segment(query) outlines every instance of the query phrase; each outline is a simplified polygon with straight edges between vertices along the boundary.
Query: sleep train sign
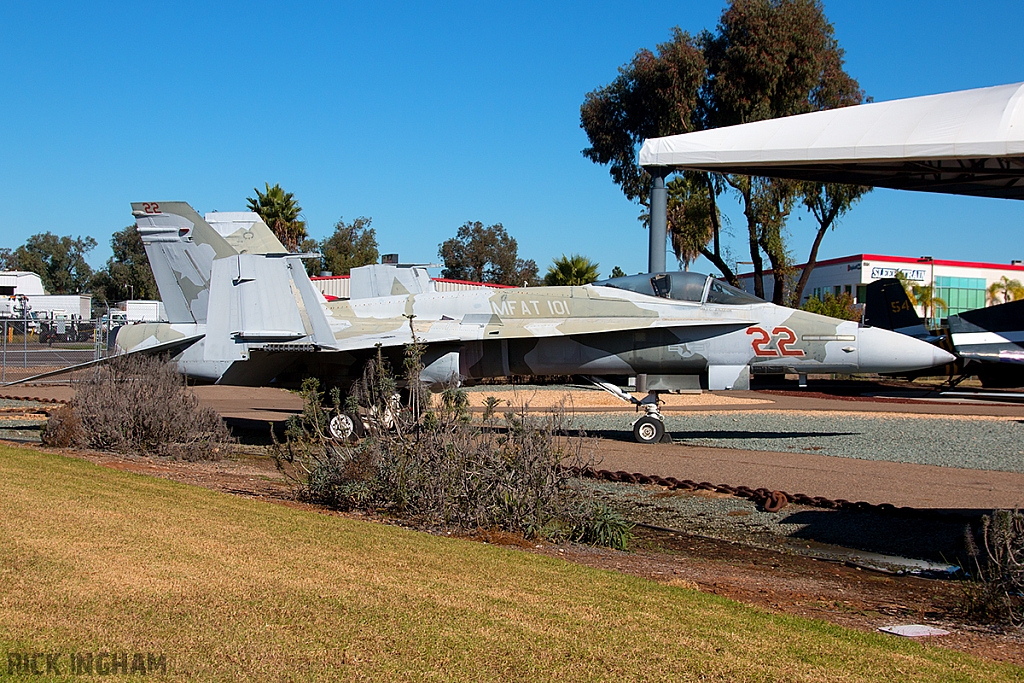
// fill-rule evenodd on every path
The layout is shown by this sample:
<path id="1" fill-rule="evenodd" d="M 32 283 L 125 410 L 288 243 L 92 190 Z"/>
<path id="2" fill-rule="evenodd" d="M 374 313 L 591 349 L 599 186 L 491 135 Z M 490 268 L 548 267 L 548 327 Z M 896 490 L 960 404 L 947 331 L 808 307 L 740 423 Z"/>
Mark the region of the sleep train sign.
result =
<path id="1" fill-rule="evenodd" d="M 897 273 L 902 273 L 907 280 L 919 282 L 926 280 L 926 270 L 922 269 L 905 269 L 889 267 L 872 267 L 870 275 L 871 280 L 886 278 L 893 278 L 897 277 Z"/>

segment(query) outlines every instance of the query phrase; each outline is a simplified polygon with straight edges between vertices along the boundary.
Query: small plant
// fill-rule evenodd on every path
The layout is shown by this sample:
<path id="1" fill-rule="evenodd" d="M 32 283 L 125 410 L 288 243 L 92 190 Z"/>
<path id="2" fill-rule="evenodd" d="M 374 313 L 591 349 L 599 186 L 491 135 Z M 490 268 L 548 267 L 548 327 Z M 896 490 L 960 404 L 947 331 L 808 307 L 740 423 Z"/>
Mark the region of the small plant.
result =
<path id="1" fill-rule="evenodd" d="M 485 424 L 489 424 L 493 418 L 501 400 L 494 396 L 490 395 L 484 398 L 484 409 L 482 419 Z"/>
<path id="2" fill-rule="evenodd" d="M 1024 515 L 1018 510 L 997 510 L 990 516 L 982 516 L 982 525 L 976 539 L 969 529 L 966 535 L 967 549 L 974 562 L 973 581 L 965 584 L 964 609 L 971 616 L 986 621 L 1008 623 L 1019 626 L 1024 624 Z"/>
<path id="3" fill-rule="evenodd" d="M 165 359 L 135 355 L 116 359 L 98 369 L 93 380 L 80 384 L 71 402 L 52 416 L 43 435 L 44 444 L 62 447 L 83 447 L 127 453 L 150 453 L 189 460 L 216 459 L 230 441 L 230 434 L 217 413 L 201 405 L 195 394 L 186 386 L 183 378 Z"/>
<path id="4" fill-rule="evenodd" d="M 575 540 L 592 545 L 604 546 L 619 550 L 627 550 L 632 536 L 632 530 L 634 525 L 619 513 L 603 503 L 597 503 L 592 506 L 591 511 L 577 527 L 575 536 Z"/>

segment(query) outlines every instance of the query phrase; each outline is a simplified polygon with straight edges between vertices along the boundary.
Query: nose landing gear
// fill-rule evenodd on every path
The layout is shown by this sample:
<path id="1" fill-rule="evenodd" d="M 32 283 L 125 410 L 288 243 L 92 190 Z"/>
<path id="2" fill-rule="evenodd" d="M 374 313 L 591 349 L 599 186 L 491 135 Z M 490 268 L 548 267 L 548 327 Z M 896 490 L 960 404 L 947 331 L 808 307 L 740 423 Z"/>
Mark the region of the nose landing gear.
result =
<path id="1" fill-rule="evenodd" d="M 636 442 L 648 444 L 666 441 L 671 443 L 671 438 L 665 431 L 664 419 L 660 411 L 659 405 L 661 402 L 659 396 L 660 392 L 655 390 L 648 391 L 648 395 L 642 399 L 637 399 L 633 396 L 623 391 L 615 385 L 595 377 L 586 376 L 586 379 L 596 386 L 621 399 L 644 409 L 645 414 L 632 423 L 633 434 Z"/>

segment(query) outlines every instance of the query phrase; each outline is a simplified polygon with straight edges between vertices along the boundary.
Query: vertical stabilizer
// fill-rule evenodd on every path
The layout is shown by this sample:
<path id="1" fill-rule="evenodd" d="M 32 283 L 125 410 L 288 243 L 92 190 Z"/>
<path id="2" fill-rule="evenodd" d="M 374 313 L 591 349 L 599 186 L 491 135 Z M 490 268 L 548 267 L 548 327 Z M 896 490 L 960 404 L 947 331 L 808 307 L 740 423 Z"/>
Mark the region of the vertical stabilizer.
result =
<path id="1" fill-rule="evenodd" d="M 211 307 L 219 313 L 208 322 L 204 359 L 223 361 L 247 360 L 251 350 L 272 349 L 302 348 L 310 344 L 320 348 L 332 348 L 336 343 L 320 297 L 313 287 L 299 258 L 254 254 L 237 254 L 230 259 L 217 259 L 212 266 Z"/>
<path id="2" fill-rule="evenodd" d="M 132 210 L 170 323 L 206 323 L 209 300 L 209 289 L 214 260 L 225 258 L 237 254 L 228 242 L 185 202 L 132 202 Z"/>
<path id="3" fill-rule="evenodd" d="M 928 338 L 932 336 L 917 312 L 902 284 L 895 278 L 883 278 L 868 284 L 866 290 L 865 325 L 890 330 L 920 339 Z"/>

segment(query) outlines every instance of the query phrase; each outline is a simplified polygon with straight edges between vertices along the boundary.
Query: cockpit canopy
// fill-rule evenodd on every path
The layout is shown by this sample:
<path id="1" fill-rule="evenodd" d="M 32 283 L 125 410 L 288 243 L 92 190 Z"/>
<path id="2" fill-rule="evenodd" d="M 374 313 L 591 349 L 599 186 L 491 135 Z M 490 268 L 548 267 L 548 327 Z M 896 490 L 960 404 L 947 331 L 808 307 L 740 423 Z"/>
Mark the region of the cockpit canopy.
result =
<path id="1" fill-rule="evenodd" d="M 763 300 L 728 284 L 706 275 L 690 272 L 665 272 L 663 273 L 642 274 L 598 281 L 594 285 L 621 289 L 658 297 L 688 302 L 735 305 L 764 304 Z"/>

